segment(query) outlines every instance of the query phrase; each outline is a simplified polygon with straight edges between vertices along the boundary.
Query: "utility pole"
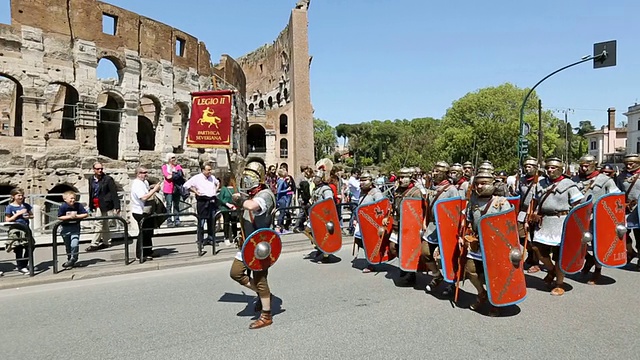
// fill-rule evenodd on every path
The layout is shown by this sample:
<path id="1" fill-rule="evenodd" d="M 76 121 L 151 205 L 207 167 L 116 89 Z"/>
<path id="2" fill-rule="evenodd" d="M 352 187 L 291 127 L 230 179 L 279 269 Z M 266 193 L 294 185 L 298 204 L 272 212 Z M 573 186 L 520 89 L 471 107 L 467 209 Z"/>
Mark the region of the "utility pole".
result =
<path id="1" fill-rule="evenodd" d="M 538 148 L 537 152 L 538 154 L 537 158 L 538 164 L 541 164 L 543 159 L 542 152 L 543 137 L 542 118 L 542 102 L 540 98 L 538 101 Z"/>

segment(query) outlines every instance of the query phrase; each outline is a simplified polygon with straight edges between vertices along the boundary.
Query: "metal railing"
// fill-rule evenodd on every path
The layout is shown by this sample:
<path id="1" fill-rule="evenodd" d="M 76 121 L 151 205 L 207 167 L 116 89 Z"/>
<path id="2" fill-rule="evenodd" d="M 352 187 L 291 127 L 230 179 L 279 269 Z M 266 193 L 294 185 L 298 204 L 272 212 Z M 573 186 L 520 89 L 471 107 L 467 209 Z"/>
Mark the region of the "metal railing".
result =
<path id="1" fill-rule="evenodd" d="M 90 217 L 72 220 L 80 223 L 91 221 L 116 220 L 122 224 L 124 229 L 123 235 L 124 237 L 125 261 L 125 265 L 129 265 L 129 246 L 128 225 L 126 219 L 120 216 L 102 216 L 98 217 Z M 58 267 L 58 257 L 63 255 L 58 255 L 58 244 L 57 240 L 58 234 L 58 228 L 71 220 L 65 220 L 63 221 L 58 221 L 53 225 L 52 234 L 52 243 L 53 273 L 56 274 L 59 272 Z M 78 251 L 78 255 L 88 253 L 87 251 L 83 252 Z M 105 251 L 116 251 L 119 249 L 111 249 Z"/>
<path id="2" fill-rule="evenodd" d="M 150 249 L 152 252 L 154 247 L 151 240 L 151 245 L 145 246 L 143 240 L 145 231 L 151 231 L 151 237 L 153 237 L 153 231 L 160 226 L 155 225 L 149 226 L 150 220 L 155 220 L 165 218 L 162 222 L 169 218 L 177 215 L 181 217 L 186 216 L 195 217 L 197 222 L 196 233 L 196 241 L 198 253 L 198 257 L 204 255 L 203 250 L 204 236 L 203 238 L 204 227 L 200 221 L 205 220 L 198 217 L 196 213 L 190 212 L 180 212 L 176 213 L 168 213 L 145 215 L 139 223 L 139 230 L 137 238 L 136 251 L 136 256 L 140 264 L 145 262 L 145 249 Z M 163 246 L 176 246 L 189 244 L 184 242 L 177 243 L 163 244 Z M 216 244 L 215 239 L 212 239 L 212 244 L 213 248 L 212 255 L 216 255 Z M 215 227 L 215 222 L 213 222 L 213 223 Z"/>

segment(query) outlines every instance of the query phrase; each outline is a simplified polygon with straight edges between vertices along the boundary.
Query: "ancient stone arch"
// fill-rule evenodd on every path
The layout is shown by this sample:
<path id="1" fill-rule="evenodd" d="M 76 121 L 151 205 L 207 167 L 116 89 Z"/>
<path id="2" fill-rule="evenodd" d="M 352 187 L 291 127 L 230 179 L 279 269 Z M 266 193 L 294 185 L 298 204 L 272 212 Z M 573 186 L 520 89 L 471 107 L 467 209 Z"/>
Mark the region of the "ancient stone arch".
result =
<path id="1" fill-rule="evenodd" d="M 155 96 L 149 95 L 145 95 L 139 100 L 138 113 L 138 124 L 137 138 L 140 151 L 141 150 L 148 150 L 152 151 L 155 150 L 156 142 L 156 130 L 158 127 L 162 110 L 160 102 Z"/>
<path id="2" fill-rule="evenodd" d="M 249 127 L 247 133 L 247 144 L 249 153 L 256 152 L 266 152 L 266 130 L 262 125 L 258 124 L 254 124 Z"/>
<path id="3" fill-rule="evenodd" d="M 0 109 L 0 134 L 11 136 L 22 136 L 23 130 L 23 101 L 22 97 L 24 93 L 22 85 L 17 78 L 8 74 L 9 73 L 0 72 L 0 100 L 5 100 L 0 102 L 9 105 Z"/>
<path id="4" fill-rule="evenodd" d="M 97 146 L 99 154 L 114 159 L 118 159 L 119 155 L 119 137 L 122 114 L 125 104 L 123 97 L 115 91 L 110 91 L 101 94 L 98 98 L 99 116 L 96 135 L 97 141 Z"/>
<path id="5" fill-rule="evenodd" d="M 104 83 L 105 82 L 110 82 L 112 85 L 121 86 L 124 75 L 125 61 L 116 53 L 112 51 L 103 51 L 103 56 L 98 57 L 97 61 L 96 72 L 96 78 Z M 104 75 L 99 73 L 102 71 L 102 62 L 107 62 L 111 64 L 104 64 L 107 68 L 111 66 L 115 67 L 117 75 L 117 78 L 112 80 L 111 82 L 111 78 L 101 76 Z"/>
<path id="6" fill-rule="evenodd" d="M 288 140 L 285 138 L 284 138 L 280 140 L 280 158 L 287 158 L 288 156 Z"/>
<path id="7" fill-rule="evenodd" d="M 47 111 L 44 115 L 50 123 L 49 127 L 52 133 L 57 133 L 60 139 L 76 140 L 75 128 L 76 106 L 79 101 L 79 92 L 71 85 L 64 82 L 53 82 L 48 84 L 44 91 L 47 107 Z"/>
<path id="8" fill-rule="evenodd" d="M 188 131 L 189 123 L 189 118 L 190 112 L 188 103 L 183 102 L 179 102 L 175 104 L 173 121 L 175 133 L 172 137 L 172 145 L 174 149 L 174 153 L 179 153 L 183 152 L 186 147 L 186 143 Z"/>
<path id="9" fill-rule="evenodd" d="M 288 118 L 286 114 L 281 114 L 279 117 L 279 133 L 282 134 L 287 134 L 288 132 Z"/>

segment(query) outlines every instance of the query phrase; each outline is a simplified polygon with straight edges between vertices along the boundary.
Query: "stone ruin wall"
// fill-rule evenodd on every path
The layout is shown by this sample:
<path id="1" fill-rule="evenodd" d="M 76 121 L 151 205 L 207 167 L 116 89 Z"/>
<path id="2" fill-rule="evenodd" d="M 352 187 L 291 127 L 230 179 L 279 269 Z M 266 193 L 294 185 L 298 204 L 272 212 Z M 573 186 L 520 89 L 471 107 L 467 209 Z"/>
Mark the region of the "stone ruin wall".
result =
<path id="1" fill-rule="evenodd" d="M 99 160 L 121 189 L 128 191 L 137 166 L 146 166 L 151 171 L 150 179 L 161 178 L 160 169 L 166 153 L 176 151 L 180 163 L 192 173 L 198 173 L 201 161 L 215 161 L 219 167 L 228 166 L 226 152 L 213 150 L 200 151 L 186 148 L 184 142 L 190 107 L 190 92 L 212 89 L 235 89 L 234 104 L 234 137 L 241 148 L 246 136 L 246 102 L 244 97 L 245 79 L 240 67 L 231 57 L 225 55 L 217 67 L 213 67 L 205 44 L 192 36 L 172 27 L 123 9 L 95 0 L 11 0 L 11 25 L 0 24 L 0 80 L 0 117 L 0 124 L 15 123 L 15 107 L 22 109 L 22 136 L 14 136 L 13 129 L 0 129 L 0 162 L 0 187 L 21 186 L 29 194 L 45 194 L 64 184 L 84 193 L 88 191 L 88 178 L 93 174 L 92 163 Z M 99 80 L 96 71 L 99 59 L 111 60 L 118 70 L 118 79 Z M 119 117 L 120 126 L 114 131 L 101 130 L 97 119 Z M 103 13 L 116 17 L 115 35 L 103 33 Z M 150 130 L 139 128 L 139 115 L 150 119 L 154 128 Z M 140 150 L 139 133 L 146 139 L 151 150 Z M 64 120 L 68 105 L 76 105 L 77 109 Z M 182 41 L 183 53 L 177 54 L 176 41 Z M 99 154 L 109 152 L 113 153 L 110 157 Z M 68 103 L 74 93 L 76 98 L 72 103 Z"/>
<path id="2" fill-rule="evenodd" d="M 265 132 L 266 152 L 248 150 L 250 156 L 254 155 L 263 157 L 268 165 L 286 162 L 292 175 L 299 175 L 299 165 L 314 165 L 313 128 L 313 112 L 310 96 L 309 71 L 311 60 L 308 47 L 308 21 L 307 12 L 310 0 L 300 0 L 292 11 L 289 22 L 272 44 L 265 45 L 238 59 L 246 77 L 246 87 L 248 126 L 261 126 Z M 286 132 L 281 131 L 280 121 L 286 119 L 287 127 Z M 286 154 L 281 150 L 282 140 L 286 141 L 287 148 Z M 250 140 L 252 133 L 249 129 Z"/>

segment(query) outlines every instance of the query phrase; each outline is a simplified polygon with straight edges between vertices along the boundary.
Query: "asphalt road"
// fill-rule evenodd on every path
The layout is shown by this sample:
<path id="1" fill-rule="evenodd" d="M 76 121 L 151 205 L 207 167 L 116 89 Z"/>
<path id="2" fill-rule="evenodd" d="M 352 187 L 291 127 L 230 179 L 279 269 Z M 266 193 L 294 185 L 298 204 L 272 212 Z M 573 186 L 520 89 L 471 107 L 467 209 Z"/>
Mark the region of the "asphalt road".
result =
<path id="1" fill-rule="evenodd" d="M 419 276 L 418 289 L 396 286 L 391 278 L 398 274 L 393 268 L 388 272 L 364 274 L 352 267 L 350 249 L 345 246 L 339 263 L 317 264 L 304 259 L 306 252 L 284 254 L 270 273 L 269 280 L 275 296 L 273 326 L 258 330 L 249 330 L 248 326 L 254 316 L 248 303 L 255 295 L 243 293 L 243 289 L 228 277 L 230 262 L 0 291 L 0 359 L 232 359 L 248 357 L 270 359 L 367 359 L 469 358 L 486 359 L 559 358 L 563 359 L 594 358 L 632 359 L 638 356 L 636 343 L 640 325 L 637 315 L 638 281 L 640 273 L 626 270 L 605 270 L 607 285 L 591 286 L 568 278 L 571 289 L 560 299 L 535 288 L 542 285 L 541 274 L 529 278 L 528 298 L 517 307 L 505 308 L 502 317 L 494 318 L 463 308 L 453 308 L 449 300 L 439 299 L 421 290 L 430 278 L 426 275 Z M 475 299 L 464 292 L 461 298 L 462 306 L 467 306 Z M 475 293 L 468 282 L 463 289 Z"/>

